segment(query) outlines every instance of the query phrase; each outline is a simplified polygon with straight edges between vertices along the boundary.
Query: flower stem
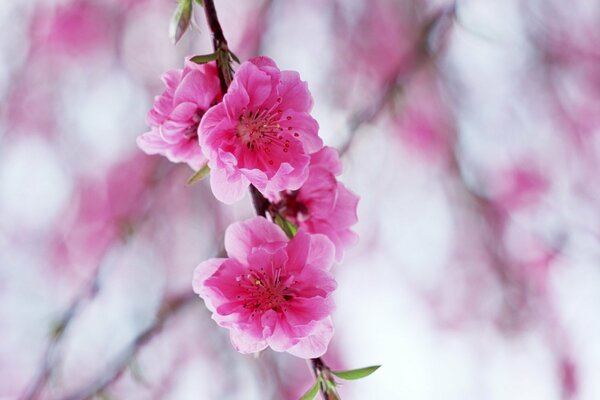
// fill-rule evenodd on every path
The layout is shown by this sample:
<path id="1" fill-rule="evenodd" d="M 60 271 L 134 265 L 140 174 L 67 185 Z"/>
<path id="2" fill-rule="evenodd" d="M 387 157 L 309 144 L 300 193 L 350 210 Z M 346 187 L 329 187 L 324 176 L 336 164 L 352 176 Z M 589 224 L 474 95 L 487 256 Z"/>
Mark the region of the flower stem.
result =
<path id="1" fill-rule="evenodd" d="M 227 41 L 225 37 L 219 21 L 213 0 L 204 0 L 204 7 L 206 19 L 210 30 L 212 34 L 213 48 L 217 55 L 217 64 L 220 83 L 223 93 L 226 93 L 228 87 L 232 80 L 232 75 L 231 61 Z"/>
<path id="2" fill-rule="evenodd" d="M 324 362 L 320 357 L 308 360 L 316 379 L 320 379 L 319 384 L 321 394 L 324 400 L 339 400 L 341 399 L 338 393 L 337 393 L 335 381 L 330 369 Z"/>

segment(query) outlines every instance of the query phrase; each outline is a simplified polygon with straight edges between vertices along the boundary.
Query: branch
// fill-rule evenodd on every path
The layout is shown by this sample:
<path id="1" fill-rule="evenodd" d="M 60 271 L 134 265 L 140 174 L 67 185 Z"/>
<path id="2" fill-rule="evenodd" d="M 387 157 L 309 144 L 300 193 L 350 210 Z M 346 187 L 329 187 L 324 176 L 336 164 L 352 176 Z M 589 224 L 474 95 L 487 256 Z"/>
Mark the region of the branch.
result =
<path id="1" fill-rule="evenodd" d="M 117 379 L 121 373 L 133 359 L 139 350 L 157 334 L 161 331 L 165 323 L 181 312 L 185 308 L 193 303 L 197 297 L 195 293 L 186 290 L 186 292 L 162 303 L 155 321 L 148 327 L 139 333 L 131 343 L 114 362 L 111 368 L 108 368 L 107 373 L 88 386 L 70 395 L 63 398 L 63 400 L 75 400 L 89 398 L 103 390 Z"/>
<path id="2" fill-rule="evenodd" d="M 221 27 L 213 0 L 204 0 L 204 7 L 206 19 L 210 30 L 212 34 L 213 48 L 218 55 L 217 60 L 218 73 L 222 91 L 224 95 L 232 80 L 233 73 L 231 68 L 228 44 Z"/>

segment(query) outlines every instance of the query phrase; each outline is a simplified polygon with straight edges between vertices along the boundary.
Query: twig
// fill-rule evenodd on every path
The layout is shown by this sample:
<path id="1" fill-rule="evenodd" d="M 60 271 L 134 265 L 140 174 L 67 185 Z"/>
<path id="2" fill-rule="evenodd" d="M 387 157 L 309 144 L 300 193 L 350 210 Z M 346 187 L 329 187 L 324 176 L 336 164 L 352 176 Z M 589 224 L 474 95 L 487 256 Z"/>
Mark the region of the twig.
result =
<path id="1" fill-rule="evenodd" d="M 213 50 L 222 56 L 217 57 L 217 63 L 218 71 L 222 92 L 226 93 L 229 86 L 232 80 L 232 71 L 230 62 L 228 44 L 221 27 L 213 0 L 204 0 L 204 6 L 205 14 L 209 28 L 212 34 L 213 44 Z"/>

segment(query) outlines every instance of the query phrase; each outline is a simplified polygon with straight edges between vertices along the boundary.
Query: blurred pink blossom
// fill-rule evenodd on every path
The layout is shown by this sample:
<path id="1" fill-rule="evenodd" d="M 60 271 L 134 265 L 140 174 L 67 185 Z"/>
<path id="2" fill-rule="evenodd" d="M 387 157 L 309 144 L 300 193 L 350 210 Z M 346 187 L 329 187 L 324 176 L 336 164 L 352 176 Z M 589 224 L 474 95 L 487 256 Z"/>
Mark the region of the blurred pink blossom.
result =
<path id="1" fill-rule="evenodd" d="M 116 19 L 109 8 L 101 5 L 103 3 L 86 0 L 74 0 L 50 9 L 43 7 L 38 8 L 31 21 L 31 38 L 33 47 L 52 54 L 72 56 L 85 56 L 98 49 L 110 48 L 116 31 L 114 27 Z"/>
<path id="2" fill-rule="evenodd" d="M 252 184 L 267 197 L 273 198 L 280 190 L 296 190 L 307 180 L 309 155 L 322 147 L 322 141 L 318 136 L 318 123 L 308 114 L 313 104 L 306 82 L 301 81 L 298 73 L 293 71 L 280 71 L 270 58 L 258 57 L 242 64 L 236 74 L 223 101 L 207 111 L 200 124 L 200 142 L 211 169 L 211 186 L 216 197 L 227 204 L 234 203 L 242 198 L 248 185 Z"/>
<path id="3" fill-rule="evenodd" d="M 401 105 L 402 109 L 395 117 L 394 121 L 395 127 L 405 145 L 418 154 L 428 160 L 434 160 L 447 161 L 453 144 L 454 134 L 450 112 L 442 97 L 442 94 L 438 87 L 438 81 L 432 70 L 426 70 L 411 77 L 410 82 L 405 86 Z"/>
<path id="4" fill-rule="evenodd" d="M 349 229 L 358 221 L 357 214 L 358 197 L 337 180 L 336 176 L 342 173 L 342 166 L 337 151 L 330 147 L 325 147 L 318 152 L 311 155 L 311 161 L 309 167 L 309 176 L 306 182 L 299 190 L 282 192 L 279 200 L 275 206 L 281 214 L 301 228 L 311 233 L 320 233 L 326 235 L 334 244 L 336 248 L 336 262 L 342 262 L 344 249 L 357 241 L 357 235 Z"/>
<path id="5" fill-rule="evenodd" d="M 160 154 L 165 156 L 173 162 L 186 162 L 195 170 L 200 169 L 206 162 L 198 143 L 198 126 L 203 115 L 221 97 L 216 67 L 212 64 L 199 65 L 187 59 L 182 70 L 171 70 L 164 74 L 163 78 L 166 88 L 161 95 L 156 97 L 153 108 L 148 112 L 147 121 L 152 130 L 138 137 L 138 146 L 148 154 Z"/>
<path id="6" fill-rule="evenodd" d="M 276 351 L 285 351 L 302 358 L 311 358 L 323 355 L 334 332 L 330 316 L 334 306 L 329 294 L 336 288 L 336 282 L 328 270 L 332 265 L 335 251 L 331 242 L 322 235 L 310 235 L 302 229 L 289 241 L 281 229 L 261 216 L 246 221 L 232 224 L 226 231 L 225 245 L 229 258 L 211 259 L 200 264 L 195 270 L 193 283 L 194 291 L 202 297 L 213 314 L 213 319 L 220 325 L 229 329 L 231 341 L 236 349 L 243 353 L 257 352 L 269 346 Z"/>

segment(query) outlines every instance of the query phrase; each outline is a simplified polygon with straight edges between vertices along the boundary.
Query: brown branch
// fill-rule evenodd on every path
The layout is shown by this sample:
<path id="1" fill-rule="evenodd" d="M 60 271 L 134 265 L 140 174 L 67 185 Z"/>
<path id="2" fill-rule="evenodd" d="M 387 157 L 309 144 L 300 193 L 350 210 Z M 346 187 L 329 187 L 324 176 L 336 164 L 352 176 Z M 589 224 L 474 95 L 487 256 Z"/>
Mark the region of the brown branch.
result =
<path id="1" fill-rule="evenodd" d="M 218 18 L 215 6 L 213 0 L 204 0 L 204 7 L 206 19 L 210 30 L 212 34 L 213 46 L 215 53 L 217 53 L 217 63 L 218 71 L 222 92 L 226 93 L 232 78 L 232 70 L 230 60 L 229 48 Z"/>

